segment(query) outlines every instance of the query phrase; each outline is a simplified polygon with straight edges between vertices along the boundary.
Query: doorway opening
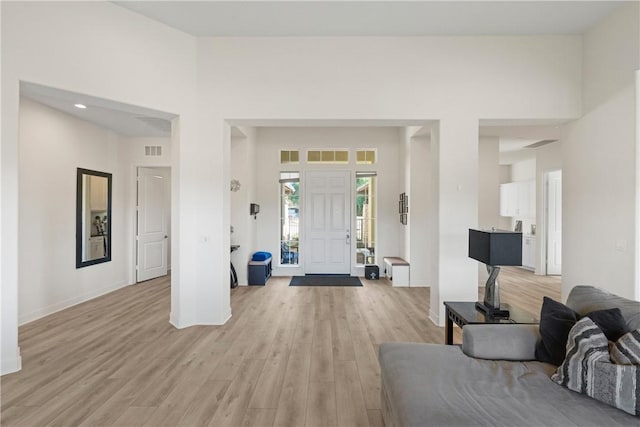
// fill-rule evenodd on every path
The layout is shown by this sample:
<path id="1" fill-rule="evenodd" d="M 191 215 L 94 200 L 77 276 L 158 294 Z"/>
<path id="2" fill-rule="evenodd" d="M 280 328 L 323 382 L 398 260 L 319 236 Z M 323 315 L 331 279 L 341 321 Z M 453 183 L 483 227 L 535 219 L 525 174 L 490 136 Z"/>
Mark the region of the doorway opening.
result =
<path id="1" fill-rule="evenodd" d="M 136 183 L 136 264 L 136 283 L 167 275 L 170 269 L 171 249 L 171 169 L 167 167 L 138 167 Z"/>

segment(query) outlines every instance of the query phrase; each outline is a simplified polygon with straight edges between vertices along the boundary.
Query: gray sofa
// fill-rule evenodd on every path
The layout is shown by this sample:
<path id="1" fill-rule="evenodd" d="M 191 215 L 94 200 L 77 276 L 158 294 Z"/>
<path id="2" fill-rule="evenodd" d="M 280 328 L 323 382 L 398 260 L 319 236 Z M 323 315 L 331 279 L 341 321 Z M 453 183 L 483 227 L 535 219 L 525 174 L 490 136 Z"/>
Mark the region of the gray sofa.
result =
<path id="1" fill-rule="evenodd" d="M 408 343 L 385 343 L 380 346 L 381 388 L 383 417 L 387 427 L 418 426 L 606 426 L 640 426 L 640 419 L 617 409 L 565 388 L 551 381 L 550 377 L 557 367 L 550 364 L 534 361 L 535 344 L 539 338 L 538 325 L 468 325 L 463 328 L 463 346 Z M 596 310 L 619 307 L 630 329 L 640 329 L 640 302 L 632 301 L 590 286 L 576 286 L 570 293 L 566 304 L 581 315 Z"/>

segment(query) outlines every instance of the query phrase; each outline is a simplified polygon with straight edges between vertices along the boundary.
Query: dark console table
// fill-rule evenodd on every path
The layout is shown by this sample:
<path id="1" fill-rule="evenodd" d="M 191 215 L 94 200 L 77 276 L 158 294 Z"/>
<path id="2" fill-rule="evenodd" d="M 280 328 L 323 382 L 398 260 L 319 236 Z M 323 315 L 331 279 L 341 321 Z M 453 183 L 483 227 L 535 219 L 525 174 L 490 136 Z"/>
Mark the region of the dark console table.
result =
<path id="1" fill-rule="evenodd" d="M 461 328 L 468 324 L 536 324 L 540 322 L 534 315 L 518 308 L 504 304 L 500 306 L 509 309 L 509 318 L 490 316 L 476 309 L 475 302 L 448 302 L 444 301 L 446 318 L 445 333 L 445 342 L 448 346 L 453 344 L 453 325 L 454 323 Z"/>

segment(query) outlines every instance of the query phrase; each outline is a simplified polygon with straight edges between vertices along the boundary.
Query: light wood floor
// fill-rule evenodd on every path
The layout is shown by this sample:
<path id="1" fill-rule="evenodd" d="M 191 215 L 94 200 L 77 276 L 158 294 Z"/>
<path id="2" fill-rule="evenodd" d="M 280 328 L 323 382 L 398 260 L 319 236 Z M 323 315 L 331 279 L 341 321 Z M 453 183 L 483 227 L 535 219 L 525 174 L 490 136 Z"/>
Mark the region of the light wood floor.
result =
<path id="1" fill-rule="evenodd" d="M 242 287 L 232 290 L 232 319 L 224 326 L 175 329 L 168 322 L 170 291 L 168 278 L 161 278 L 120 290 L 21 327 L 19 332 L 23 371 L 2 377 L 2 426 L 86 425 L 211 426 L 237 425 L 344 426 L 382 426 L 379 392 L 378 344 L 388 341 L 444 342 L 444 330 L 428 321 L 429 288 L 391 288 L 387 281 L 364 281 L 364 287 L 289 287 L 287 278 L 272 278 L 265 287 Z M 560 299 L 560 282 L 558 278 L 541 278 L 517 269 L 504 269 L 500 276 L 503 300 L 538 314 L 543 294 Z"/>

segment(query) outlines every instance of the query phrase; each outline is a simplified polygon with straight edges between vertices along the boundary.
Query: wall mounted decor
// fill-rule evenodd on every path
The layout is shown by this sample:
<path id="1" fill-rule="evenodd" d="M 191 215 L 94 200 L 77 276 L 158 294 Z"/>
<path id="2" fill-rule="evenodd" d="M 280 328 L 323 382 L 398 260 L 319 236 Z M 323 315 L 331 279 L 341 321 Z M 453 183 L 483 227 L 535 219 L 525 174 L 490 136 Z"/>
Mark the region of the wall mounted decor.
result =
<path id="1" fill-rule="evenodd" d="M 399 211 L 401 225 L 402 224 L 407 226 L 409 208 L 408 201 L 408 195 L 404 192 L 400 194 L 399 201 Z"/>
<path id="2" fill-rule="evenodd" d="M 254 216 L 254 218 L 255 220 L 257 215 L 260 211 L 260 206 L 259 204 L 251 203 L 250 206 L 250 215 Z"/>
<path id="3" fill-rule="evenodd" d="M 111 261 L 111 212 L 112 190 L 112 174 L 85 169 L 77 168 L 76 232 L 76 269 L 100 263 Z"/>

